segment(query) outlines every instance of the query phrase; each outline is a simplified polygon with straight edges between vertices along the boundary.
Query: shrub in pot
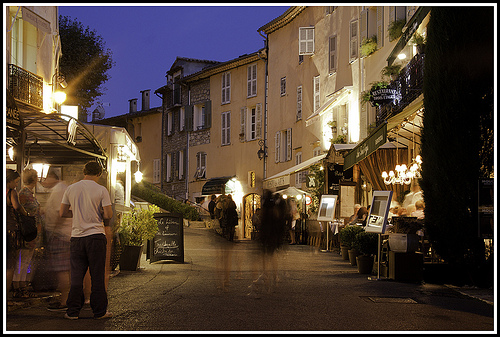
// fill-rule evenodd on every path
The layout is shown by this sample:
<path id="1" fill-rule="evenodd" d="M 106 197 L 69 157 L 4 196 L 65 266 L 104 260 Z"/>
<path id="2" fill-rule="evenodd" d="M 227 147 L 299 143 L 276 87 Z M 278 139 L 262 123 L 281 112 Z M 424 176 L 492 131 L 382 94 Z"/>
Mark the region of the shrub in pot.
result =
<path id="1" fill-rule="evenodd" d="M 377 253 L 378 247 L 378 235 L 375 233 L 364 232 L 357 233 L 353 242 L 353 246 L 358 250 L 359 254 L 356 258 L 358 268 L 358 272 L 362 274 L 368 274 L 372 272 L 373 267 L 374 257 Z"/>
<path id="2" fill-rule="evenodd" d="M 120 260 L 120 270 L 137 270 L 140 263 L 140 254 L 141 254 L 144 241 L 153 239 L 158 230 L 157 220 L 154 218 L 154 214 L 160 211 L 159 207 L 153 205 L 149 205 L 148 209 L 135 208 L 130 212 L 124 213 L 122 217 L 118 232 L 120 238 L 120 242 L 123 248 Z"/>
<path id="3" fill-rule="evenodd" d="M 356 225 L 347 225 L 339 232 L 339 236 L 341 244 L 341 249 L 342 251 L 342 246 L 344 246 L 344 252 L 347 248 L 347 250 L 352 250 L 352 244 L 355 238 L 355 235 L 360 232 L 363 231 L 363 227 Z M 356 252 L 352 251 L 348 256 L 348 258 L 353 266 L 357 264 L 355 262 Z M 352 259 L 350 255 L 354 255 Z M 345 259 L 344 255 L 343 258 Z"/>

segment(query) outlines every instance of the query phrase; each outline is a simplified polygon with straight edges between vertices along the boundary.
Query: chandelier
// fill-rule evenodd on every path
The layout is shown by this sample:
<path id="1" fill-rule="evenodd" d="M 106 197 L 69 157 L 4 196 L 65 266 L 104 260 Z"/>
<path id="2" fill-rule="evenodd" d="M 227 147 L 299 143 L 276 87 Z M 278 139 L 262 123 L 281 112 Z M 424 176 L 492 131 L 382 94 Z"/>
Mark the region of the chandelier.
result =
<path id="1" fill-rule="evenodd" d="M 421 156 L 417 155 L 412 161 L 408 168 L 405 163 L 401 165 L 397 164 L 394 171 L 392 170 L 388 173 L 385 171 L 382 172 L 382 178 L 384 178 L 384 182 L 386 185 L 395 184 L 407 185 L 411 184 L 412 179 L 417 178 L 421 178 L 421 173 L 420 175 L 422 161 Z M 398 156 L 398 146 L 397 148 L 399 131 L 398 129 L 396 140 L 396 163 L 399 163 Z M 412 129 L 413 147 L 413 154 L 414 152 L 414 134 Z"/>

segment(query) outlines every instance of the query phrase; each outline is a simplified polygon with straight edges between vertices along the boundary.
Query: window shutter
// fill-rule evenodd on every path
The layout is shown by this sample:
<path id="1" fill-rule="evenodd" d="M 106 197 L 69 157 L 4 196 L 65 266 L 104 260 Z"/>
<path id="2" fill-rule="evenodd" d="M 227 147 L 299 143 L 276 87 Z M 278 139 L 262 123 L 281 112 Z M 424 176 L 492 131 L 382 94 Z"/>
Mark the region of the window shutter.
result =
<path id="1" fill-rule="evenodd" d="M 299 27 L 299 55 L 310 55 L 314 54 L 314 27 Z"/>
<path id="2" fill-rule="evenodd" d="M 229 103 L 231 99 L 231 75 L 232 74 L 228 73 L 226 75 L 226 102 Z"/>
<path id="3" fill-rule="evenodd" d="M 247 97 L 255 96 L 257 93 L 257 66 L 258 65 L 254 64 L 247 67 Z"/>
<path id="4" fill-rule="evenodd" d="M 394 6 L 389 6 L 389 20 L 388 24 L 390 25 L 392 22 L 396 20 L 395 14 L 396 10 L 396 7 Z"/>
<path id="5" fill-rule="evenodd" d="M 297 89 L 297 110 L 296 119 L 297 121 L 302 119 L 302 86 L 298 86 Z"/>
<path id="6" fill-rule="evenodd" d="M 362 11 L 360 15 L 361 19 L 360 24 L 360 45 L 368 36 L 368 9 L 366 9 Z"/>
<path id="7" fill-rule="evenodd" d="M 179 180 L 182 180 L 184 176 L 184 151 L 182 150 L 178 152 L 178 176 Z"/>
<path id="8" fill-rule="evenodd" d="M 329 67 L 330 73 L 332 73 L 336 72 L 336 36 L 332 36 L 329 40 Z"/>
<path id="9" fill-rule="evenodd" d="M 239 137 L 240 135 L 240 141 L 243 142 L 246 140 L 246 134 L 245 136 L 246 126 L 246 119 L 247 109 L 246 107 L 242 107 L 240 110 L 240 132 Z"/>
<path id="10" fill-rule="evenodd" d="M 260 139 L 262 136 L 262 105 L 261 103 L 257 103 L 256 106 L 256 139 Z"/>
<path id="11" fill-rule="evenodd" d="M 189 105 L 185 107 L 185 126 L 187 131 L 193 131 L 193 119 L 194 107 L 193 105 Z"/>
<path id="12" fill-rule="evenodd" d="M 286 137 L 287 145 L 286 156 L 287 156 L 286 160 L 288 161 L 292 159 L 292 129 L 290 128 L 288 128 L 286 132 Z"/>
<path id="13" fill-rule="evenodd" d="M 350 27 L 350 61 L 354 60 L 358 58 L 358 21 L 356 20 L 351 22 Z"/>
<path id="14" fill-rule="evenodd" d="M 185 108 L 183 107 L 181 107 L 179 111 L 179 131 L 184 131 L 185 127 L 186 118 L 185 115 Z"/>
<path id="15" fill-rule="evenodd" d="M 210 128 L 211 126 L 211 101 L 206 101 L 204 105 L 205 111 L 203 124 L 203 128 Z"/>
<path id="16" fill-rule="evenodd" d="M 384 7 L 382 6 L 377 6 L 377 49 L 379 49 L 383 47 L 384 43 L 384 19 L 383 21 L 384 13 Z"/>
<path id="17" fill-rule="evenodd" d="M 166 155 L 166 178 L 167 182 L 170 182 L 171 180 L 171 162 L 172 162 L 171 158 L 171 154 L 170 153 Z"/>
<path id="18" fill-rule="evenodd" d="M 314 91 L 314 111 L 316 111 L 320 106 L 320 78 L 319 76 L 315 76 L 313 81 Z"/>
<path id="19" fill-rule="evenodd" d="M 281 137 L 281 133 L 279 130 L 275 135 L 275 163 L 276 163 L 280 162 L 280 147 Z"/>
<path id="20" fill-rule="evenodd" d="M 160 183 L 160 170 L 161 166 L 160 163 L 160 159 L 154 159 L 153 162 L 153 183 Z"/>
<path id="21" fill-rule="evenodd" d="M 221 77 L 221 103 L 225 103 L 226 101 L 225 92 L 225 79 L 226 75 L 223 73 Z"/>
<path id="22" fill-rule="evenodd" d="M 167 115 L 167 134 L 168 136 L 172 135 L 173 131 L 173 116 L 172 112 L 169 112 Z"/>

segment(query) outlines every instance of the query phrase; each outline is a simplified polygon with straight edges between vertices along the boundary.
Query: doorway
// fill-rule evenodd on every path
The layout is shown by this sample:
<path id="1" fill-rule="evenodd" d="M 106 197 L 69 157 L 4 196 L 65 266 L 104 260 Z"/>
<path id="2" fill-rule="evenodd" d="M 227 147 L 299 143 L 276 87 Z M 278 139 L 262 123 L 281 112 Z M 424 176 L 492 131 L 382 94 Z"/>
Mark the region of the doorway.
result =
<path id="1" fill-rule="evenodd" d="M 243 199 L 243 211 L 244 229 L 243 234 L 245 239 L 250 239 L 252 236 L 253 228 L 252 221 L 252 217 L 255 213 L 256 209 L 261 207 L 261 196 L 255 193 L 247 194 Z"/>

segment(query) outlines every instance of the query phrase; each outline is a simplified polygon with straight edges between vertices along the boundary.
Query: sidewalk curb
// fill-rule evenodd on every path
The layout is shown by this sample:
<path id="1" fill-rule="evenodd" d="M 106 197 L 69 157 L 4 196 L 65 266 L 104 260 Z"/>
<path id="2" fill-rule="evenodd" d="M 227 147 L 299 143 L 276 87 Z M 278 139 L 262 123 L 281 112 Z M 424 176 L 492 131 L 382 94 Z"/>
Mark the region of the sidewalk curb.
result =
<path id="1" fill-rule="evenodd" d="M 493 290 L 485 289 L 484 291 L 485 295 L 483 296 L 476 294 L 471 293 L 471 292 L 466 290 L 465 288 L 447 284 L 444 284 L 444 286 L 457 292 L 465 296 L 466 296 L 477 299 L 486 303 L 490 305 L 494 305 L 494 302 L 484 297 L 493 297 L 493 294 L 489 294 L 490 291 L 493 292 Z M 474 288 L 470 290 L 481 290 L 478 288 Z"/>

